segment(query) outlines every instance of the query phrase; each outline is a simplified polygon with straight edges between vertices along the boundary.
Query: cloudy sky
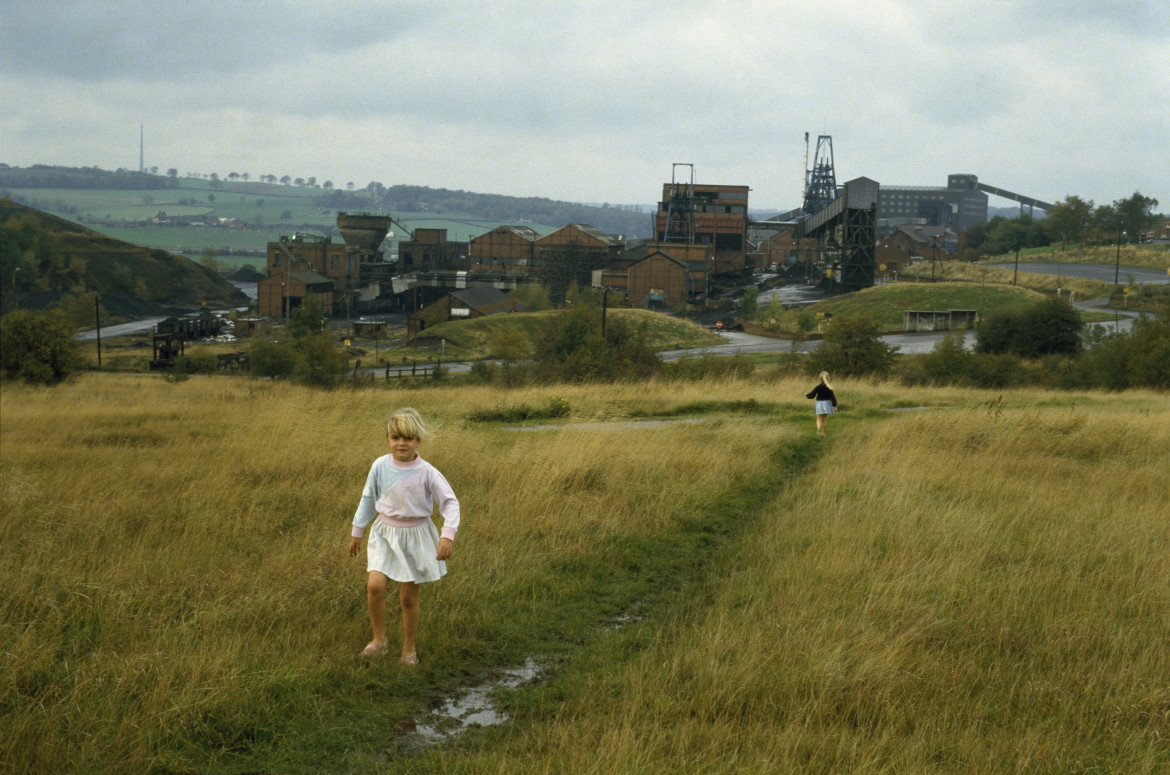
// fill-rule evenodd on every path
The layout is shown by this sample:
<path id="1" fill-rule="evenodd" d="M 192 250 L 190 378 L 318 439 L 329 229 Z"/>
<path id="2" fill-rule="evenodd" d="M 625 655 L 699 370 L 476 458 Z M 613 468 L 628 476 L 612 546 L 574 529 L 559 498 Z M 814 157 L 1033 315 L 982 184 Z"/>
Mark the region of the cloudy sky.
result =
<path id="1" fill-rule="evenodd" d="M 832 136 L 838 182 L 864 175 L 886 185 L 945 185 L 948 172 L 974 173 L 986 183 L 1051 202 L 1073 193 L 1101 204 L 1141 191 L 1170 212 L 1170 0 L 707 0 L 554 0 L 475 2 L 468 0 L 4 0 L 0 5 L 0 161 L 21 167 L 36 163 L 137 169 L 140 123 L 145 126 L 145 165 L 188 172 L 290 175 L 361 186 L 372 180 L 587 202 L 644 203 L 656 201 L 676 162 L 693 163 L 696 183 L 751 185 L 753 210 L 798 205 L 805 162 L 804 134 Z"/>

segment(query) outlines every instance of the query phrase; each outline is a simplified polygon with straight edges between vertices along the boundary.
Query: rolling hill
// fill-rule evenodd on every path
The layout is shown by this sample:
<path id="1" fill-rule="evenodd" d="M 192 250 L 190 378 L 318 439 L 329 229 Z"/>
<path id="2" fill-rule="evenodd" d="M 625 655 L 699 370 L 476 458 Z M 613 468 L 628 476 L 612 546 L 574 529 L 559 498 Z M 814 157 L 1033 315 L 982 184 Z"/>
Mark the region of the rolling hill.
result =
<path id="1" fill-rule="evenodd" d="M 212 271 L 188 259 L 160 249 L 145 248 L 105 236 L 71 221 L 4 199 L 0 201 L 0 277 L 6 297 L 15 290 L 22 306 L 41 307 L 53 306 L 65 297 L 90 292 L 101 293 L 103 306 L 113 311 L 126 306 L 125 314 L 143 314 L 149 307 L 188 307 L 203 304 L 224 305 L 246 303 L 247 299 L 233 284 Z"/>

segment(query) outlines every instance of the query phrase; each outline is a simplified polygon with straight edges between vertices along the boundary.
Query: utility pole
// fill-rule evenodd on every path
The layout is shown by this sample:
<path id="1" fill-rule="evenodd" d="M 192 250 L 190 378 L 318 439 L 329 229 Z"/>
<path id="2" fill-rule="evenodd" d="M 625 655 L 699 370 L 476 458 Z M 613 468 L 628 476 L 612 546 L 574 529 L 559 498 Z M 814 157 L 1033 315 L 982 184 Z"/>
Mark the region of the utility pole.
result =
<path id="1" fill-rule="evenodd" d="M 1122 222 L 1119 215 L 1118 224 L 1115 269 L 1115 280 L 1114 284 L 1115 286 L 1119 284 L 1119 270 L 1120 252 L 1122 233 Z"/>
<path id="2" fill-rule="evenodd" d="M 601 331 L 603 338 L 605 337 L 606 329 L 606 317 L 609 287 L 603 289 L 603 304 L 602 308 Z"/>
<path id="3" fill-rule="evenodd" d="M 95 321 L 96 337 L 97 359 L 97 364 L 100 370 L 101 364 L 101 341 L 100 318 L 100 297 L 95 294 Z"/>

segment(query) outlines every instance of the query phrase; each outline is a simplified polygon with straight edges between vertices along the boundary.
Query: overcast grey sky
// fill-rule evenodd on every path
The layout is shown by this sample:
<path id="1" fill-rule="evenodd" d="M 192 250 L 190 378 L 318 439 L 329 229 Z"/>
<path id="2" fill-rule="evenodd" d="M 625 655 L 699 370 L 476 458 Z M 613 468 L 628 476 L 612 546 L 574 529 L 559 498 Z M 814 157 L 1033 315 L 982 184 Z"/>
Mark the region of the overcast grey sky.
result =
<path id="1" fill-rule="evenodd" d="M 1170 212 L 1170 0 L 736 0 L 635 0 L 472 2 L 385 0 L 2 0 L 0 15 L 0 162 L 138 168 L 140 123 L 145 125 L 145 165 L 188 172 L 292 175 L 361 186 L 372 180 L 587 202 L 648 203 L 657 200 L 675 162 L 694 163 L 696 182 L 752 186 L 752 209 L 797 206 L 803 182 L 804 133 L 832 135 L 838 182 L 864 175 L 886 185 L 945 185 L 948 172 L 974 173 L 985 183 L 1050 201 L 1076 194 L 1101 204 L 1141 191 Z"/>

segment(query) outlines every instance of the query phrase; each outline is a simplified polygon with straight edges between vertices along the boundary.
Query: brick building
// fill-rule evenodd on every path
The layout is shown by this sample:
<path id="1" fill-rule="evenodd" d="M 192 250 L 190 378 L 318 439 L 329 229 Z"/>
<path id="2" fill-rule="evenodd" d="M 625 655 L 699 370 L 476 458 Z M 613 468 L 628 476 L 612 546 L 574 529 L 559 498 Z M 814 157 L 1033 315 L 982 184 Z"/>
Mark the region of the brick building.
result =
<path id="1" fill-rule="evenodd" d="M 574 282 L 587 288 L 591 284 L 593 271 L 608 267 L 621 250 L 622 243 L 620 238 L 603 232 L 587 224 L 570 224 L 536 240 L 535 247 L 538 268 L 537 273 L 543 285 L 549 290 L 550 298 L 555 304 L 563 301 L 570 285 Z"/>
<path id="2" fill-rule="evenodd" d="M 453 291 L 409 315 L 408 319 L 408 342 L 414 339 L 428 327 L 452 320 L 467 320 L 496 314 L 525 311 L 525 307 L 510 296 L 491 286 L 479 286 Z"/>
<path id="3" fill-rule="evenodd" d="M 710 245 L 684 245 L 676 243 L 646 245 L 646 257 L 630 266 L 627 273 L 627 304 L 632 307 L 653 308 L 673 308 L 682 303 L 695 302 L 707 297 L 711 263 Z"/>
<path id="4" fill-rule="evenodd" d="M 747 235 L 749 186 L 713 185 L 696 185 L 686 188 L 685 194 L 680 194 L 680 188 L 668 183 L 663 186 L 663 196 L 655 217 L 655 231 L 657 242 L 667 242 L 668 220 L 681 214 L 671 208 L 680 203 L 680 196 L 691 198 L 690 209 L 693 220 L 693 243 L 712 246 L 712 271 L 714 275 L 742 275 L 747 269 L 748 240 Z"/>
<path id="5" fill-rule="evenodd" d="M 529 227 L 509 225 L 504 225 L 476 237 L 469 242 L 470 270 L 476 272 L 506 271 L 527 274 L 535 269 L 536 254 L 535 243 L 540 235 Z"/>
<path id="6" fill-rule="evenodd" d="M 448 242 L 447 229 L 429 228 L 419 228 L 414 231 L 414 239 L 400 243 L 398 248 L 399 262 L 399 272 L 446 270 L 467 271 L 471 266 L 469 242 Z"/>
<path id="7" fill-rule="evenodd" d="M 274 274 L 258 283 L 258 307 L 260 314 L 280 318 L 302 306 L 311 295 L 324 314 L 332 314 L 339 294 L 335 281 L 312 270 L 294 270 L 282 273 Z"/>
<path id="8" fill-rule="evenodd" d="M 796 263 L 811 263 L 817 259 L 818 244 L 817 239 L 812 237 L 797 238 L 794 227 L 788 227 L 770 236 L 762 239 L 755 248 L 756 266 L 763 268 L 781 269 Z"/>
<path id="9" fill-rule="evenodd" d="M 266 269 L 267 279 L 259 283 L 259 314 L 275 317 L 284 316 L 284 298 L 289 298 L 291 308 L 299 306 L 302 298 L 300 294 L 306 287 L 313 286 L 323 313 L 330 315 L 344 310 L 344 289 L 348 283 L 357 285 L 359 269 L 357 259 L 344 243 L 335 243 L 328 237 L 299 233 L 291 237 L 281 237 L 279 241 L 269 242 L 267 246 Z M 329 294 L 321 290 L 321 277 L 332 285 Z M 308 272 L 298 278 L 289 280 L 288 288 L 283 287 L 288 275 Z"/>

